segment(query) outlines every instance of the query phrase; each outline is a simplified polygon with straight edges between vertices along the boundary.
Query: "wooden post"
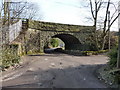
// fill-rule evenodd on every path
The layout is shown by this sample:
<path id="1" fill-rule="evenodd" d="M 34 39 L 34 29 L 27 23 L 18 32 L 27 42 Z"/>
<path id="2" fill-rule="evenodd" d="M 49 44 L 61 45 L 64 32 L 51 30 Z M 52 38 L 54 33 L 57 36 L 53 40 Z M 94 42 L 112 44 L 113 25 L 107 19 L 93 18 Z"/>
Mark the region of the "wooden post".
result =
<path id="1" fill-rule="evenodd" d="M 118 51 L 117 64 L 117 68 L 120 68 L 120 15 L 118 18 L 118 22 L 119 32 L 118 34 L 119 38 L 118 47 Z M 118 8 L 118 13 L 120 13 L 120 5 L 119 7 L 120 3 L 119 1 Z"/>
<path id="2" fill-rule="evenodd" d="M 108 48 L 110 52 L 110 45 L 111 47 L 110 42 L 110 36 L 111 38 L 110 33 L 110 11 L 108 11 Z"/>
<path id="3" fill-rule="evenodd" d="M 118 47 L 118 51 L 117 64 L 117 68 L 120 68 L 120 27 L 119 29 L 119 42 Z"/>

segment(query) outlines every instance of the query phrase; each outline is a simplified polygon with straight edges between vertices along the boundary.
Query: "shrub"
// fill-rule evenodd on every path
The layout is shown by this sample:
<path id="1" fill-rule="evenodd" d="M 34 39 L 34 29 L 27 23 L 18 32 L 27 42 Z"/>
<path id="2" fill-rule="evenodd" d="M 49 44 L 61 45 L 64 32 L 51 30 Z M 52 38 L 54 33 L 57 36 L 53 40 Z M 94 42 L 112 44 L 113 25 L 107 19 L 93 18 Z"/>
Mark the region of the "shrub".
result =
<path id="1" fill-rule="evenodd" d="M 17 46 L 14 46 L 14 44 L 11 48 L 11 46 L 3 49 L 2 52 L 2 65 L 1 66 L 3 71 L 5 68 L 10 68 L 8 67 L 13 66 L 17 63 L 19 63 L 20 57 L 17 52 Z"/>
<path id="2" fill-rule="evenodd" d="M 116 47 L 112 49 L 108 54 L 109 60 L 108 65 L 111 67 L 116 67 L 117 61 L 117 49 L 119 48 Z"/>
<path id="3" fill-rule="evenodd" d="M 50 44 L 51 42 L 52 47 L 58 47 L 59 43 L 59 41 L 57 40 L 58 39 L 52 38 Z"/>

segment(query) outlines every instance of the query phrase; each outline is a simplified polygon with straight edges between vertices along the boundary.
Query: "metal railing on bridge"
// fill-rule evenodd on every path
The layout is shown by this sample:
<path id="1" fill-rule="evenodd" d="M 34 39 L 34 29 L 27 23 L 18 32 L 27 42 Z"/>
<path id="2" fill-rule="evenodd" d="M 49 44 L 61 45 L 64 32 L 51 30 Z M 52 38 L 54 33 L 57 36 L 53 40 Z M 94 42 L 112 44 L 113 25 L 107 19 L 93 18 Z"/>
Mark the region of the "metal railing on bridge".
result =
<path id="1" fill-rule="evenodd" d="M 1 37 L 0 38 L 0 42 L 3 44 L 8 44 L 15 40 L 19 35 L 22 30 L 22 20 L 19 20 L 19 21 L 11 25 L 7 26 L 7 25 L 3 27 L 0 28 Z"/>
<path id="2" fill-rule="evenodd" d="M 18 22 L 14 24 L 9 26 L 9 41 L 10 43 L 16 39 L 19 35 L 21 30 L 22 30 L 22 20 L 19 20 Z"/>

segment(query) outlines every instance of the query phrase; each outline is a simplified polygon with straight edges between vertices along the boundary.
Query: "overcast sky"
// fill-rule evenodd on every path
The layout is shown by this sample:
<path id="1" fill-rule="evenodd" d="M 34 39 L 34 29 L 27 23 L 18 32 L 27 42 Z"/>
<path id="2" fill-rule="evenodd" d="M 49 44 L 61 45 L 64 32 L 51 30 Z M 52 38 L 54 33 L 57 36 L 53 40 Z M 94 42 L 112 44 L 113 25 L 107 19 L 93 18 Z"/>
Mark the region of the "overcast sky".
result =
<path id="1" fill-rule="evenodd" d="M 26 1 L 34 3 L 33 2 L 39 7 L 37 8 L 38 12 L 36 18 L 37 20 L 40 16 L 42 18 L 39 20 L 50 22 L 62 23 L 67 24 L 85 25 L 93 25 L 93 22 L 87 19 L 87 17 L 91 17 L 90 8 L 85 8 L 83 7 L 88 5 L 84 2 L 86 2 L 86 0 L 26 0 Z M 116 30 L 117 32 L 118 28 L 118 22 L 116 21 L 111 29 L 112 30 Z M 106 14 L 103 11 L 105 10 L 102 10 L 100 14 L 100 16 L 104 16 Z M 117 0 L 110 0 L 116 2 L 117 4 L 118 0 Z M 113 7 L 111 7 L 111 14 L 113 9 L 114 12 Z M 22 0 L 19 0 L 20 2 Z M 18 1 L 16 0 L 13 1 Z M 106 1 L 108 0 L 104 0 Z"/>

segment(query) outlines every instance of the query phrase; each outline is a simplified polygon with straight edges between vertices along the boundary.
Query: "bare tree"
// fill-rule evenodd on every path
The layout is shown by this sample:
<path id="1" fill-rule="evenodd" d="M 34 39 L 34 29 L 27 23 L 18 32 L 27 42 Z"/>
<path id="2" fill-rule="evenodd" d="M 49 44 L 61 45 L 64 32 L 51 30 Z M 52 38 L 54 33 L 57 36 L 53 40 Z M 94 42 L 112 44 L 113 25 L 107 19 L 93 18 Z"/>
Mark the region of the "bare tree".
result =
<path id="1" fill-rule="evenodd" d="M 95 44 L 97 49 L 99 49 L 98 41 L 97 34 L 96 29 L 97 31 L 97 24 L 98 16 L 98 12 L 99 12 L 101 7 L 103 3 L 102 0 L 95 0 L 93 3 L 92 0 L 89 0 L 90 8 L 92 16 L 92 17 L 94 24 L 93 26 L 95 27 L 94 32 L 95 41 L 96 43 Z"/>
<path id="2" fill-rule="evenodd" d="M 110 29 L 113 24 L 118 18 L 120 14 L 120 13 L 117 13 L 118 10 L 113 2 L 110 1 L 112 0 L 108 0 L 107 5 L 105 16 L 104 23 L 103 32 L 102 36 L 103 40 L 102 41 L 102 45 L 101 49 L 103 50 L 105 45 L 106 39 L 106 37 Z M 113 5 L 114 5 L 114 7 L 115 11 L 113 13 L 110 18 L 108 27 L 107 28 L 108 19 L 108 15 L 110 10 L 110 6 Z"/>
<path id="3" fill-rule="evenodd" d="M 3 9 L 4 9 L 3 14 L 4 12 L 3 17 L 3 24 L 5 24 L 10 20 L 11 25 L 13 22 L 14 24 L 15 19 L 24 18 L 28 19 L 32 19 L 36 16 L 37 10 L 37 6 L 34 5 L 34 4 L 26 2 L 4 2 L 3 5 L 4 6 Z"/>
<path id="4" fill-rule="evenodd" d="M 0 52 L 1 52 L 2 46 L 1 48 L 2 44 L 2 16 L 1 18 L 2 14 L 2 7 L 3 9 L 2 4 L 2 0 L 0 3 Z M 1 54 L 1 53 L 0 53 L 0 54 Z"/>
<path id="5" fill-rule="evenodd" d="M 101 22 L 103 22 L 103 29 L 102 38 L 102 42 L 101 40 L 102 44 L 100 45 L 100 49 L 103 50 L 105 46 L 106 40 L 106 38 L 110 29 L 113 24 L 118 18 L 118 17 L 120 14 L 117 14 L 118 9 L 117 9 L 115 4 L 109 0 L 106 2 L 105 2 L 102 0 L 94 0 L 96 1 L 89 0 L 90 8 L 92 16 L 94 23 L 95 29 L 95 33 L 94 37 L 95 37 L 96 46 L 98 46 L 99 45 L 97 35 L 97 25 L 98 21 Z M 100 17 L 104 18 L 100 21 L 98 20 L 99 16 L 99 11 L 104 9 L 105 9 L 106 9 L 105 14 L 102 14 L 104 15 Z M 111 14 L 109 22 L 109 26 L 108 23 L 108 17 L 111 5 L 112 7 L 113 5 L 114 11 L 115 12 L 111 13 Z"/>
<path id="6" fill-rule="evenodd" d="M 11 7 L 10 5 L 11 10 L 11 14 L 12 16 L 10 17 L 15 18 L 17 17 L 18 18 L 26 18 L 31 19 L 35 17 L 37 12 L 37 6 L 34 6 L 36 5 L 31 3 L 25 2 L 18 2 L 16 3 L 11 3 Z"/>
<path id="7" fill-rule="evenodd" d="M 1 1 L 0 4 L 0 27 L 2 27 L 2 15 L 3 5 L 3 1 Z"/>
<path id="8" fill-rule="evenodd" d="M 2 44 L 3 47 L 7 48 L 10 40 L 9 39 L 9 35 L 10 37 L 9 33 L 10 29 L 9 31 L 9 25 L 12 24 L 16 23 L 19 19 L 31 19 L 35 17 L 36 16 L 37 8 L 34 4 L 26 2 L 3 2 L 2 5 L 1 11 L 0 13 L 2 13 L 1 15 L 2 19 L 1 17 L 2 27 L 3 27 L 0 32 L 1 32 L 1 35 L 2 43 L 4 43 L 4 45 Z M 26 29 L 27 24 L 25 27 Z"/>
<path id="9" fill-rule="evenodd" d="M 96 32 L 97 23 L 98 13 L 100 9 L 102 4 L 102 0 L 95 0 L 94 5 L 93 7 L 93 2 L 90 0 L 89 0 L 91 11 L 92 17 L 94 21 L 95 30 Z"/>

